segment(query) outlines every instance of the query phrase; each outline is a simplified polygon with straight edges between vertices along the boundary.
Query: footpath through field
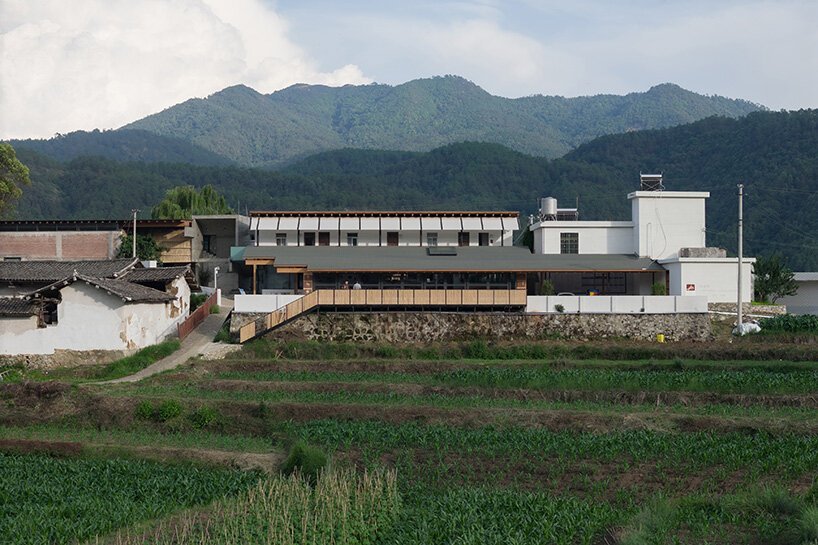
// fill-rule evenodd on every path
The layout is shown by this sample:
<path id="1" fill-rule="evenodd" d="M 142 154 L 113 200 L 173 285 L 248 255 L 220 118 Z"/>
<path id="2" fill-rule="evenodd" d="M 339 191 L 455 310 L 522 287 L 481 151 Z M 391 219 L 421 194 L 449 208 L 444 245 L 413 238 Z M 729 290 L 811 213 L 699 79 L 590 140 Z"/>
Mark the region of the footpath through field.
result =
<path id="1" fill-rule="evenodd" d="M 182 341 L 180 349 L 170 355 L 131 375 L 110 381 L 98 383 L 103 384 L 130 382 L 136 382 L 155 374 L 175 368 L 196 355 L 206 352 L 209 345 L 214 344 L 213 339 L 221 327 L 227 315 L 233 309 L 233 300 L 223 297 L 219 309 L 219 313 L 207 316 L 203 322 Z"/>

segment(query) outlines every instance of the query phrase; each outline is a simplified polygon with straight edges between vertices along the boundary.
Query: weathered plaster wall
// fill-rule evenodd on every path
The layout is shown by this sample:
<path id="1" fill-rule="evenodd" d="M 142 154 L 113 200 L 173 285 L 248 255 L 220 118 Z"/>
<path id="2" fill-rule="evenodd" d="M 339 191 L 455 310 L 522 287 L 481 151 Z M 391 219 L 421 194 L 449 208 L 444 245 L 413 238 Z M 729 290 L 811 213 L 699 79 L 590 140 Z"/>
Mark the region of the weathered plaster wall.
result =
<path id="1" fill-rule="evenodd" d="M 79 281 L 61 289 L 62 302 L 58 305 L 58 323 L 38 329 L 36 320 L 0 319 L 0 354 L 52 354 L 57 350 L 132 350 L 154 344 L 176 333 L 176 323 L 185 318 L 180 308 L 174 309 L 171 303 L 154 303 L 124 304 L 122 299 Z"/>
<path id="2" fill-rule="evenodd" d="M 655 340 L 657 334 L 664 334 L 667 340 L 707 340 L 711 338 L 710 320 L 706 313 L 690 314 L 637 315 L 631 314 L 559 314 L 537 315 L 498 313 L 420 313 L 390 312 L 386 313 L 316 313 L 305 315 L 268 334 L 270 338 L 294 336 L 315 340 L 402 343 L 452 341 L 474 339 L 499 340 L 533 340 L 557 337 L 580 340 L 589 340 L 603 338 L 626 338 L 640 340 Z"/>

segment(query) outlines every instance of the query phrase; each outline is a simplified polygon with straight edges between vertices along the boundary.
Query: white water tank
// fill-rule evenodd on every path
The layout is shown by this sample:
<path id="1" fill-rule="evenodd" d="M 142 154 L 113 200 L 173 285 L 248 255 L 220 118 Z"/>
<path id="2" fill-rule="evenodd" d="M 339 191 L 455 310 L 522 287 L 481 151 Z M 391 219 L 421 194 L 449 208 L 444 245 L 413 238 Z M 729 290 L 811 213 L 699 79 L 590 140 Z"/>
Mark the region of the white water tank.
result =
<path id="1" fill-rule="evenodd" d="M 540 199 L 540 213 L 543 218 L 556 217 L 557 213 L 557 199 L 552 197 L 546 197 Z"/>

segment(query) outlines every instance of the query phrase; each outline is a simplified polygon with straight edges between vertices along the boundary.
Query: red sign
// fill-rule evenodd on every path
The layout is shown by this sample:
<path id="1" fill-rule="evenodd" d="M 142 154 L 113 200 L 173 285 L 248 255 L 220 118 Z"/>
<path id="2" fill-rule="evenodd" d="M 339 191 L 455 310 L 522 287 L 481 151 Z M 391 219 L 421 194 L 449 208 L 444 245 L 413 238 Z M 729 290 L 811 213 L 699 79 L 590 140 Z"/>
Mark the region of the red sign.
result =
<path id="1" fill-rule="evenodd" d="M 696 290 L 695 284 L 686 284 L 686 291 L 691 292 Z"/>

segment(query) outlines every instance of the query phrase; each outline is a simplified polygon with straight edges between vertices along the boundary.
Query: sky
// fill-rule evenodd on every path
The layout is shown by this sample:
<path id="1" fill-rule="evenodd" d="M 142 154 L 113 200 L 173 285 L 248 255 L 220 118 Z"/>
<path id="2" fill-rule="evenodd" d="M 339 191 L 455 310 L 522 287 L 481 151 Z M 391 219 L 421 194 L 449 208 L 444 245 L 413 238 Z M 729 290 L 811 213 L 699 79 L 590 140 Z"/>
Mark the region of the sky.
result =
<path id="1" fill-rule="evenodd" d="M 493 94 L 513 98 L 535 94 L 572 96 L 643 91 L 659 83 L 672 82 L 695 92 L 747 99 L 775 110 L 818 107 L 818 0 L 739 1 L 725 0 L 427 0 L 0 0 L 0 138 L 45 138 L 70 131 L 115 128 L 193 97 L 205 97 L 230 85 L 244 84 L 266 94 L 298 82 L 331 85 L 382 83 L 396 85 L 416 78 L 453 74 L 467 78 Z"/>

